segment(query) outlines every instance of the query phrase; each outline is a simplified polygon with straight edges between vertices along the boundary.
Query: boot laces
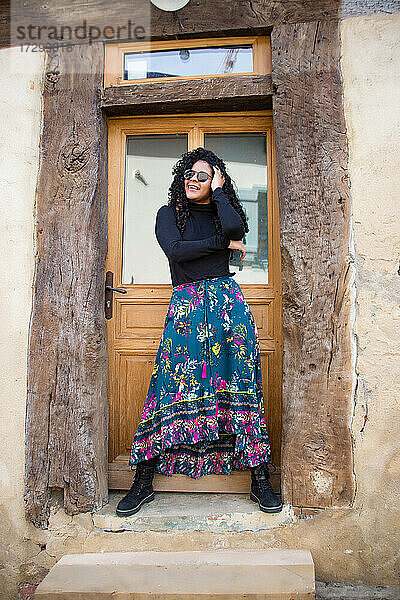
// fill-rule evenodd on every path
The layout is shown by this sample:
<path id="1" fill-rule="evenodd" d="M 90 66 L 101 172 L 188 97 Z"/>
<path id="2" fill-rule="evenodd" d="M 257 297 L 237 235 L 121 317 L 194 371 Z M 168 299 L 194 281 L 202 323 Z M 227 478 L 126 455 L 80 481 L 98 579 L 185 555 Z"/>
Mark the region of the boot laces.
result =
<path id="1" fill-rule="evenodd" d="M 130 492 L 134 493 L 139 492 L 143 489 L 150 486 L 152 482 L 154 472 L 154 468 L 147 467 L 145 468 L 137 468 L 135 475 L 135 477 L 130 489 Z"/>
<path id="2" fill-rule="evenodd" d="M 260 491 L 272 491 L 273 489 L 271 483 L 268 478 L 260 478 L 258 481 L 258 483 Z"/>

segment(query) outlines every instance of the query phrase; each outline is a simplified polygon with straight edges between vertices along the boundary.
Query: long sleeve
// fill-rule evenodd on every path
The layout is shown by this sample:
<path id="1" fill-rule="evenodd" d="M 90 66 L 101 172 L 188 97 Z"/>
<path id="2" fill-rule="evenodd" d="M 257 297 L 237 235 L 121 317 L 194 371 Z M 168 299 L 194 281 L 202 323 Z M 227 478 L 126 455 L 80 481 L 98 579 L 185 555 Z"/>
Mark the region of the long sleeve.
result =
<path id="1" fill-rule="evenodd" d="M 212 196 L 212 200 L 216 203 L 218 214 L 224 234 L 226 234 L 230 240 L 241 240 L 245 234 L 245 226 L 241 217 L 231 204 L 228 198 L 223 191 L 221 187 L 217 187 L 213 192 Z"/>
<path id="2" fill-rule="evenodd" d="M 216 235 L 200 240 L 189 241 L 183 240 L 180 232 L 176 224 L 175 216 L 171 207 L 164 205 L 157 211 L 155 230 L 156 237 L 161 247 L 168 258 L 175 262 L 185 262 L 211 254 L 218 250 L 224 249 L 229 245 L 229 241 L 222 238 L 222 236 Z"/>

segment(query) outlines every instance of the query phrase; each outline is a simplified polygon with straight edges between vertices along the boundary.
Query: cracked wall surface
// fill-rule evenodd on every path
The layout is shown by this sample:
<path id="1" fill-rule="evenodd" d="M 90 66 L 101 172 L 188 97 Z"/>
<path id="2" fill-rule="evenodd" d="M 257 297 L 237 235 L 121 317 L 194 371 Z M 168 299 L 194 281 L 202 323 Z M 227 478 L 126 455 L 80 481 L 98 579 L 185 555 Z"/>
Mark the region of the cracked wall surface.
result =
<path id="1" fill-rule="evenodd" d="M 341 58 L 346 124 L 349 143 L 349 168 L 352 204 L 352 238 L 348 244 L 352 258 L 354 303 L 352 328 L 354 355 L 354 411 L 347 416 L 353 437 L 356 496 L 352 508 L 322 510 L 287 525 L 263 532 L 217 533 L 201 531 L 185 532 L 104 532 L 94 526 L 92 516 L 86 513 L 70 517 L 64 513 L 55 493 L 49 530 L 36 529 L 24 519 L 24 430 L 26 387 L 26 362 L 33 270 L 33 224 L 40 135 L 42 55 L 38 53 L 23 57 L 30 62 L 29 74 L 9 79 L 9 60 L 11 49 L 0 50 L 0 106 L 7 126 L 0 134 L 4 151 L 0 165 L 1 196 L 0 209 L 3 222 L 1 274 L 3 315 L 1 356 L 0 515 L 0 598 L 16 598 L 18 583 L 38 583 L 64 553 L 110 551 L 225 548 L 303 548 L 312 551 L 318 580 L 398 586 L 399 560 L 399 494 L 400 454 L 398 443 L 400 359 L 399 323 L 400 319 L 400 223 L 399 173 L 400 155 L 400 14 L 350 18 L 341 22 Z"/>

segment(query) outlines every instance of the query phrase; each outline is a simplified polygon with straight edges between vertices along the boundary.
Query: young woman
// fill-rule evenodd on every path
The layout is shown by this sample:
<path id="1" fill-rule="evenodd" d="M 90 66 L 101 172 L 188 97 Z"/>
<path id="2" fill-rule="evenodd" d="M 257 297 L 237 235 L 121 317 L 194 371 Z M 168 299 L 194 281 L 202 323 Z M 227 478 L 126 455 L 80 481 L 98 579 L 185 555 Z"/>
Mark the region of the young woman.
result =
<path id="1" fill-rule="evenodd" d="M 259 342 L 254 318 L 240 288 L 229 271 L 230 250 L 239 251 L 243 260 L 246 252 L 242 239 L 248 230 L 247 219 L 222 160 L 209 150 L 199 148 L 184 154 L 173 168 L 174 179 L 169 190 L 169 203 L 159 209 L 156 219 L 156 238 L 168 258 L 173 290 L 140 423 L 133 440 L 129 464 L 136 467 L 136 474 L 131 488 L 118 504 L 116 511 L 121 517 L 136 513 L 143 504 L 154 499 L 152 480 L 155 471 L 168 476 L 179 473 L 195 478 L 210 474 L 229 474 L 233 470 L 251 469 L 252 480 L 250 497 L 264 512 L 279 512 L 283 508 L 269 481 L 270 445 L 264 415 Z"/>

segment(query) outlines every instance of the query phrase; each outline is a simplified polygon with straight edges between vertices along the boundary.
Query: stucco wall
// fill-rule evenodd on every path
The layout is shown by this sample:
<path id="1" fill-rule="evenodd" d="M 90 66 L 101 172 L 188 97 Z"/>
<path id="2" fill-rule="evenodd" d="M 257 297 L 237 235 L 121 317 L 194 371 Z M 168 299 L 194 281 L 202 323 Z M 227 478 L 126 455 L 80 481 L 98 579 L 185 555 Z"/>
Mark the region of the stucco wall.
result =
<path id="1" fill-rule="evenodd" d="M 1 221 L 0 252 L 0 282 L 2 315 L 0 359 L 0 538 L 5 543 L 0 546 L 0 565 L 5 567 L 0 573 L 0 590 L 2 586 L 2 576 L 12 580 L 18 574 L 21 562 L 25 562 L 26 551 L 36 553 L 38 547 L 22 541 L 25 531 L 23 496 L 24 490 L 24 433 L 26 390 L 26 366 L 29 322 L 31 309 L 34 262 L 33 231 L 36 183 L 39 160 L 39 149 L 41 118 L 41 83 L 44 56 L 41 52 L 21 53 L 19 48 L 9 49 L 0 49 L 0 111 L 2 122 L 0 130 L 0 146 L 2 150 L 0 161 L 0 213 Z"/>
<path id="2" fill-rule="evenodd" d="M 376 579 L 389 580 L 400 573 L 399 550 L 399 536 L 400 530 L 399 507 L 400 453 L 399 449 L 400 367 L 400 144 L 400 13 L 392 16 L 374 16 L 344 21 L 341 28 L 342 46 L 342 65 L 346 121 L 349 144 L 349 164 L 353 210 L 353 221 L 357 298 L 354 332 L 357 346 L 357 387 L 352 428 L 355 447 L 355 471 L 357 475 L 357 494 L 354 521 L 361 510 L 362 515 L 360 541 L 370 544 L 369 554 L 380 557 L 374 570 Z"/>
<path id="3" fill-rule="evenodd" d="M 69 517 L 54 506 L 49 531 L 38 530 L 24 520 L 23 494 L 24 482 L 24 428 L 26 389 L 26 359 L 34 260 L 33 223 L 40 129 L 42 55 L 33 53 L 23 58 L 30 61 L 30 70 L 18 78 L 10 78 L 8 65 L 11 51 L 18 54 L 19 50 L 0 50 L 0 106 L 7 125 L 0 135 L 4 151 L 0 165 L 2 234 L 1 241 L 1 280 L 3 316 L 1 356 L 0 515 L 0 535 L 4 545 L 0 549 L 0 598 L 16 598 L 16 582 L 38 582 L 61 555 L 68 552 L 151 549 L 182 549 L 228 547 L 285 547 L 311 549 L 319 580 L 398 586 L 399 560 L 399 488 L 400 464 L 398 427 L 400 364 L 399 320 L 400 198 L 400 147 L 398 143 L 400 126 L 400 14 L 346 19 L 341 23 L 342 67 L 346 123 L 349 142 L 349 167 L 351 184 L 353 237 L 348 247 L 353 258 L 353 337 L 355 380 L 354 412 L 349 418 L 354 440 L 356 495 L 353 508 L 329 509 L 290 525 L 261 533 L 220 535 L 206 532 L 156 533 L 147 532 L 105 533 L 95 529 L 90 514 Z"/>

